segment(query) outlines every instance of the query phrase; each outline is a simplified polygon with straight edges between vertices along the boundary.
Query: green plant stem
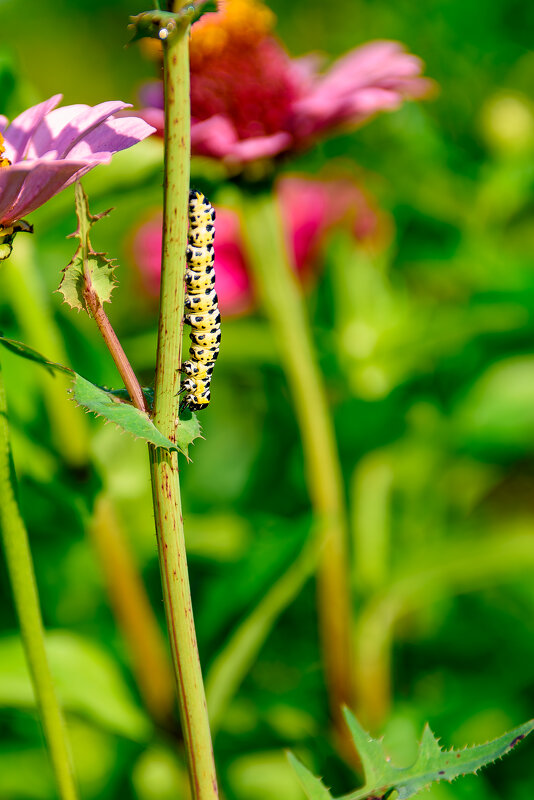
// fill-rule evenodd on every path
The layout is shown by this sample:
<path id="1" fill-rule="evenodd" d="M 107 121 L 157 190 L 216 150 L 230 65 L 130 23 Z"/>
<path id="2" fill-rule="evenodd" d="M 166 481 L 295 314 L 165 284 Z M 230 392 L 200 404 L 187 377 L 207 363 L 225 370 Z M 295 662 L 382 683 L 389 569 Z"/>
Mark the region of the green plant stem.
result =
<path id="1" fill-rule="evenodd" d="M 46 653 L 43 627 L 33 566 L 27 534 L 16 499 L 10 449 L 6 398 L 2 373 L 0 367 L 0 527 L 9 577 L 11 584 L 23 642 L 41 719 L 60 796 L 64 800 L 74 800 L 78 797 L 67 738 L 66 726 L 56 695 Z"/>
<path id="2" fill-rule="evenodd" d="M 348 573 L 347 528 L 341 473 L 334 433 L 300 290 L 288 253 L 281 223 L 280 214 L 272 193 L 262 193 L 247 197 L 242 209 L 247 248 L 258 294 L 273 328 L 291 392 L 302 439 L 308 487 L 322 545 L 318 569 L 318 609 L 323 658 L 331 711 L 338 733 L 346 734 L 340 706 L 353 703 L 353 688 L 351 646 L 351 621 Z"/>
<path id="3" fill-rule="evenodd" d="M 186 30 L 164 42 L 165 128 L 164 220 L 160 311 L 154 409 L 154 423 L 169 438 L 174 440 L 175 422 L 178 415 L 178 396 L 184 304 L 184 283 L 189 185 L 190 133 L 188 34 Z M 162 584 L 167 623 L 178 691 L 179 707 L 194 800 L 214 800 L 218 794 L 210 731 L 192 610 L 183 527 L 177 454 L 149 446 L 154 508 Z"/>

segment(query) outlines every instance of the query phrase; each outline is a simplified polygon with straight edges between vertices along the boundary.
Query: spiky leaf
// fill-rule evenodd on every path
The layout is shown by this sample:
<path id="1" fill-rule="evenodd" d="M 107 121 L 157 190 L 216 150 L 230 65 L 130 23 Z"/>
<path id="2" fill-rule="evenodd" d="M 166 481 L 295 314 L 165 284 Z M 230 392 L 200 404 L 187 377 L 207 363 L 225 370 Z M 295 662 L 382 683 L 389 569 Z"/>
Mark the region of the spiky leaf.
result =
<path id="1" fill-rule="evenodd" d="M 94 215 L 90 213 L 88 199 L 80 183 L 76 183 L 75 192 L 75 202 L 78 225 L 76 232 L 72 236 L 78 238 L 80 243 L 71 261 L 63 271 L 63 276 L 58 290 L 70 307 L 77 310 L 84 310 L 89 313 L 88 294 L 92 296 L 99 304 L 110 301 L 112 292 L 116 284 L 114 274 L 115 264 L 102 253 L 95 252 L 92 247 L 89 234 L 92 227 L 97 221 L 109 214 L 110 210 Z"/>
<path id="2" fill-rule="evenodd" d="M 460 751 L 442 750 L 429 727 L 425 727 L 415 763 L 411 767 L 401 768 L 393 766 L 384 753 L 381 742 L 370 737 L 350 711 L 346 708 L 345 717 L 361 760 L 365 778 L 365 786 L 344 796 L 339 800 L 385 800 L 395 791 L 397 800 L 405 800 L 431 784 L 443 780 L 451 781 L 462 775 L 473 773 L 505 755 L 534 729 L 534 719 L 486 744 L 466 748 Z M 334 800 L 332 796 L 321 781 L 310 773 L 291 753 L 289 758 L 296 771 L 302 786 L 309 800 Z"/>
<path id="3" fill-rule="evenodd" d="M 185 420 L 179 419 L 176 428 L 176 443 L 174 444 L 157 429 L 146 413 L 119 399 L 116 393 L 102 388 L 75 374 L 72 391 L 73 397 L 80 406 L 114 423 L 123 430 L 137 438 L 141 438 L 157 446 L 172 450 L 179 450 L 187 456 L 189 444 L 200 435 L 200 429 L 195 416 Z"/>
<path id="4" fill-rule="evenodd" d="M 75 401 L 88 411 L 92 412 L 108 421 L 116 424 L 119 428 L 133 436 L 169 450 L 179 450 L 187 456 L 189 445 L 200 436 L 200 427 L 195 414 L 189 414 L 177 421 L 176 432 L 176 443 L 172 442 L 157 429 L 147 414 L 138 410 L 127 401 L 128 396 L 125 390 L 108 390 L 91 383 L 69 368 L 48 360 L 35 350 L 19 342 L 0 336 L 0 343 L 15 354 L 39 364 L 50 372 L 59 371 L 71 375 L 73 380 L 71 392 Z M 152 390 L 148 389 L 143 391 L 147 399 L 151 398 Z"/>

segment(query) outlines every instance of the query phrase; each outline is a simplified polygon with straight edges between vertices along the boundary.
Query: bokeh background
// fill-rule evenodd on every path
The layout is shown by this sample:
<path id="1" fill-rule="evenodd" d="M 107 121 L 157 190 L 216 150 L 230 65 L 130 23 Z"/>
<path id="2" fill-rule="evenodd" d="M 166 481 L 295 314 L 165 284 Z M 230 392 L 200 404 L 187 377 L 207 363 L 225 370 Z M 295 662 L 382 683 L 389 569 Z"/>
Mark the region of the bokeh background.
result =
<path id="1" fill-rule="evenodd" d="M 533 716 L 534 700 L 534 138 L 532 4 L 507 0 L 430 0 L 426 2 L 269 0 L 277 19 L 276 31 L 293 56 L 320 50 L 333 58 L 371 39 L 396 39 L 421 58 L 440 89 L 434 98 L 379 117 L 360 130 L 328 139 L 290 164 L 292 172 L 315 177 L 326 168 L 354 176 L 378 210 L 386 233 L 369 248 L 343 228 L 329 231 L 304 292 L 339 442 L 350 522 L 355 644 L 366 669 L 356 710 L 373 734 L 381 734 L 400 765 L 409 763 L 425 720 L 449 747 L 485 741 Z M 357 779 L 337 754 L 330 734 L 318 643 L 313 580 L 291 572 L 312 526 L 297 422 L 267 321 L 255 311 L 224 320 L 223 345 L 213 384 L 213 404 L 201 416 L 206 439 L 193 447 L 193 462 L 181 469 L 192 586 L 202 663 L 214 699 L 224 704 L 214 741 L 224 794 L 230 800 L 298 800 L 302 795 L 282 751 L 293 748 L 340 794 L 356 787 Z M 132 558 L 145 584 L 162 633 L 164 624 L 145 446 L 77 410 L 64 398 L 65 386 L 29 363 L 3 353 L 21 505 L 29 530 L 53 666 L 66 708 L 83 798 L 157 800 L 189 796 L 174 720 L 152 721 L 132 654 L 108 591 L 117 564 Z M 0 112 L 11 116 L 59 91 L 67 104 L 120 99 L 136 104 L 141 83 L 158 77 L 158 65 L 136 46 L 125 48 L 127 16 L 145 10 L 142 3 L 50 0 L 24 3 L 1 2 L 4 36 L 0 51 Z M 30 217 L 37 231 L 30 241 L 16 240 L 15 255 L 0 273 L 0 328 L 55 359 L 64 355 L 79 373 L 102 385 L 118 385 L 113 365 L 90 320 L 69 311 L 54 291 L 73 251 L 73 192 L 69 189 Z M 161 198 L 161 140 L 153 139 L 119 155 L 84 181 L 95 212 L 114 205 L 115 211 L 95 232 L 95 245 L 118 258 L 120 284 L 109 313 L 133 364 L 147 386 L 154 376 L 157 303 L 142 281 L 133 246 L 137 227 L 159 210 Z M 56 796 L 25 669 L 3 560 L 0 565 L 0 800 L 47 800 Z M 432 800 L 530 800 L 534 789 L 529 741 L 487 772 L 430 790 Z M 227 646 L 254 613 L 259 652 Z M 193 163 L 193 176 L 223 193 L 220 172 Z M 260 601 L 288 574 L 293 589 L 268 607 Z M 165 676 L 154 670 L 153 701 L 165 709 Z M 105 575 L 114 541 L 119 542 L 110 582 Z M 104 496 L 106 505 L 98 518 L 94 503 Z"/>

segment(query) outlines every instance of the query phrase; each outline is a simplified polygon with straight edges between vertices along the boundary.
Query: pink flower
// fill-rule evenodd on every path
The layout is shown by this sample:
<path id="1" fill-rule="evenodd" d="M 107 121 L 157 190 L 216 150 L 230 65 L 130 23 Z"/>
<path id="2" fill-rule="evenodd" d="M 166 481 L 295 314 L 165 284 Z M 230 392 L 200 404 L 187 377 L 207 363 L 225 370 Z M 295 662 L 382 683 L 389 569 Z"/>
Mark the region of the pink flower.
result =
<path id="1" fill-rule="evenodd" d="M 299 177 L 285 177 L 277 183 L 277 194 L 295 267 L 305 282 L 315 273 L 327 235 L 334 228 L 343 224 L 364 247 L 383 246 L 389 235 L 389 225 L 384 215 L 376 209 L 360 187 L 348 179 L 318 181 Z M 216 269 L 216 285 L 222 316 L 231 316 L 249 312 L 255 305 L 238 215 L 230 209 L 217 207 L 215 247 Z M 154 297 L 158 296 L 161 265 L 161 246 L 162 214 L 158 211 L 147 219 L 137 230 L 132 241 L 133 259 L 138 268 L 145 293 Z"/>
<path id="2" fill-rule="evenodd" d="M 8 228 L 96 166 L 110 161 L 113 154 L 135 144 L 153 133 L 155 129 L 136 116 L 116 118 L 112 115 L 129 106 L 119 101 L 104 102 L 96 106 L 76 105 L 55 108 L 62 96 L 55 96 L 23 112 L 9 124 L 5 117 L 0 117 L 0 226 Z"/>
<path id="3" fill-rule="evenodd" d="M 191 52 L 191 73 L 192 149 L 194 154 L 221 159 L 234 169 L 254 160 L 274 157 L 289 151 L 300 151 L 310 147 L 319 138 L 330 134 L 343 127 L 357 127 L 379 112 L 397 109 L 405 100 L 421 97 L 428 93 L 433 83 L 420 75 L 423 65 L 420 59 L 406 52 L 400 43 L 388 41 L 376 41 L 353 50 L 321 74 L 319 58 L 292 59 L 271 32 L 273 16 L 258 0 L 228 0 L 220 13 L 206 14 L 193 28 Z M 151 83 L 144 89 L 142 100 L 146 106 L 141 114 L 159 129 L 163 128 L 163 95 L 161 84 Z"/>

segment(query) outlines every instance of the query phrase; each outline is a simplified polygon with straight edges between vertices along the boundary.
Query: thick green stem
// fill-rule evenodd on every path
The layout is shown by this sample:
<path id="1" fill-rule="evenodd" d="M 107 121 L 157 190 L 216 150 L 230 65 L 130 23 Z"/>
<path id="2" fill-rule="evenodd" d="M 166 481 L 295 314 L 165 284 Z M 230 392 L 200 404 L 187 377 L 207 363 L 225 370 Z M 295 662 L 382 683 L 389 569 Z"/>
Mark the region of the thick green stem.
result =
<path id="1" fill-rule="evenodd" d="M 168 438 L 174 439 L 175 423 L 178 413 L 178 396 L 184 304 L 184 284 L 189 184 L 190 137 L 188 34 L 184 32 L 163 42 L 165 95 L 165 158 L 162 274 L 154 412 L 154 423 Z M 154 508 L 165 609 L 178 691 L 180 715 L 185 742 L 194 800 L 213 800 L 218 797 L 217 783 L 206 704 L 192 611 L 183 527 L 177 454 L 149 447 Z"/>
<path id="2" fill-rule="evenodd" d="M 27 533 L 16 500 L 10 450 L 6 398 L 2 373 L 0 368 L 0 527 L 9 577 L 11 584 L 23 642 L 42 723 L 60 796 L 64 800 L 75 800 L 78 796 L 73 774 L 65 724 L 55 692 L 45 649 L 44 633 L 33 566 Z"/>
<path id="3" fill-rule="evenodd" d="M 271 193 L 247 197 L 242 209 L 249 256 L 259 297 L 271 322 L 290 388 L 302 439 L 308 486 L 322 544 L 318 573 L 318 610 L 324 663 L 332 715 L 340 732 L 345 730 L 341 709 L 342 704 L 353 704 L 353 677 L 351 659 L 351 619 L 348 575 L 349 561 L 347 555 L 347 527 L 341 473 L 334 433 L 300 290 L 290 262 L 278 208 Z"/>

